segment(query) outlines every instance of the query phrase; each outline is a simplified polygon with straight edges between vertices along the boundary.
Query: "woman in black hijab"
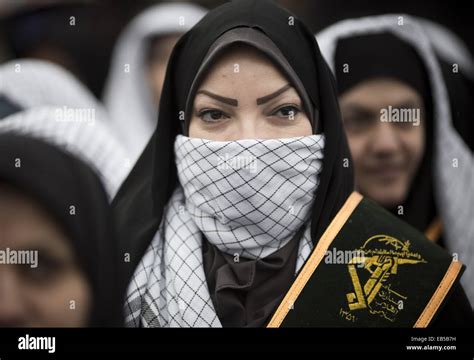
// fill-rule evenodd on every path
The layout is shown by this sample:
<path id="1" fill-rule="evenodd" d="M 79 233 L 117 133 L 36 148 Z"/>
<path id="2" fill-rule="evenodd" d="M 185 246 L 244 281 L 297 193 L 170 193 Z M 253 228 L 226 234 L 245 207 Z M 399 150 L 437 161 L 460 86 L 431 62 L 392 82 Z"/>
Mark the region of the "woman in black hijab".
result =
<path id="1" fill-rule="evenodd" d="M 462 280 L 470 299 L 474 299 L 473 272 L 474 247 L 472 241 L 474 227 L 471 220 L 474 215 L 472 181 L 474 170 L 474 159 L 469 129 L 471 125 L 468 75 L 472 73 L 472 58 L 455 36 L 441 26 L 421 18 L 397 14 L 388 14 L 339 22 L 317 35 L 324 55 L 336 75 L 343 121 L 354 162 L 356 188 L 364 195 L 371 198 L 445 248 L 468 266 Z"/>
<path id="2" fill-rule="evenodd" d="M 314 39 L 297 19 L 292 20 L 296 23 L 288 28 L 291 15 L 279 8 L 264 2 L 245 1 L 229 3 L 215 10 L 182 38 L 174 49 L 166 77 L 160 108 L 160 121 L 152 139 L 114 201 L 115 211 L 119 224 L 119 231 L 123 251 L 130 254 L 131 261 L 127 270 L 129 274 L 134 270 L 156 232 L 162 217 L 164 208 L 177 184 L 177 176 L 173 148 L 174 139 L 181 131 L 180 111 L 184 111 L 191 86 L 202 63 L 209 49 L 221 34 L 236 27 L 253 28 L 265 33 L 278 47 L 301 80 L 312 105 L 319 116 L 327 141 L 323 169 L 317 195 L 318 199 L 312 212 L 312 238 L 317 240 L 342 205 L 352 190 L 352 176 L 350 168 L 340 166 L 344 159 L 350 158 L 340 122 L 328 120 L 339 118 L 336 95 L 322 97 L 321 94 L 332 88 L 332 80 L 318 51 Z M 312 59 L 316 66 L 307 66 L 308 59 Z M 311 44 L 312 46 L 298 46 L 299 43 Z M 265 16 L 257 16 L 264 12 Z"/>
<path id="3" fill-rule="evenodd" d="M 96 327 L 123 326 L 123 319 L 121 305 L 123 297 L 118 284 L 117 252 L 107 197 L 103 186 L 97 175 L 81 161 L 69 154 L 42 141 L 10 133 L 0 134 L 0 250 L 1 254 L 0 277 L 0 327 L 78 327 L 91 326 Z M 21 250 L 29 253 L 30 264 L 17 262 Z"/>
<path id="4" fill-rule="evenodd" d="M 349 152 L 342 128 L 333 80 L 312 35 L 300 21 L 282 9 L 267 1 L 234 1 L 213 10 L 178 42 L 171 56 L 162 94 L 158 126 L 149 144 L 114 200 L 114 210 L 118 222 L 122 255 L 130 258 L 125 271 L 130 275 L 135 270 L 128 292 L 126 323 L 131 326 L 265 326 L 294 280 L 294 276 L 351 194 L 353 186 Z M 223 65 L 243 54 L 259 64 L 267 61 L 287 84 L 271 94 L 256 99 L 257 107 L 291 91 L 297 104 L 281 106 L 264 119 L 277 117 L 307 125 L 302 132 L 289 130 L 286 136 L 272 127 L 265 135 L 256 130 L 252 137 L 243 121 L 249 117 L 235 115 L 242 99 L 214 93 L 203 88 Z M 220 107 L 199 109 L 200 96 L 207 96 L 220 103 Z M 298 205 L 287 210 L 299 220 L 289 220 L 283 210 L 295 197 Z M 259 78 L 252 84 L 247 84 L 249 93 L 268 79 Z M 246 122 L 247 126 L 264 126 L 258 121 Z M 232 66 L 238 74 L 241 63 Z M 222 78 L 232 75 L 223 73 Z M 231 127 L 240 121 L 240 126 Z"/>
<path id="5" fill-rule="evenodd" d="M 431 93 L 428 76 L 421 60 L 412 47 L 390 33 L 383 33 L 357 36 L 340 40 L 337 47 L 335 64 L 337 84 L 345 127 L 355 164 L 356 178 L 360 192 L 376 201 L 421 231 L 429 231 L 430 224 L 436 224 L 438 215 L 434 204 L 432 175 L 433 133 L 433 117 Z M 366 90 L 367 94 L 371 93 L 370 101 L 374 105 L 366 105 L 353 97 L 352 91 L 359 89 L 358 85 L 370 83 L 380 89 Z M 400 109 L 407 110 L 407 120 L 399 117 L 399 121 L 379 121 L 386 110 L 387 114 L 391 115 Z M 372 132 L 373 124 L 378 125 L 378 130 L 387 127 L 390 134 Z M 438 230 L 433 236 L 433 240 L 443 243 Z M 344 72 L 344 64 L 350 64 L 350 72 Z M 378 97 L 383 98 L 378 102 L 374 101 Z M 359 140 L 364 135 L 365 140 Z"/>

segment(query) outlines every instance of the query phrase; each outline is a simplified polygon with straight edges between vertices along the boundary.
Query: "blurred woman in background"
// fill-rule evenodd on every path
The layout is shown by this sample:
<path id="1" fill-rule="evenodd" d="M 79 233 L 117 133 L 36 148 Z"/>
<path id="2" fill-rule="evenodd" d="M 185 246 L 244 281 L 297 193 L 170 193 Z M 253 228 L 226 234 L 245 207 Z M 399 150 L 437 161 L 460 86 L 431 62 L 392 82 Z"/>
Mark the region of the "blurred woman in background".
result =
<path id="1" fill-rule="evenodd" d="M 0 265 L 0 327 L 54 327 L 119 326 L 123 325 L 122 308 L 122 291 L 120 290 L 116 244 L 106 193 L 97 175 L 86 165 L 72 155 L 42 141 L 10 133 L 0 134 L 0 249 L 2 253 Z"/>
<path id="2" fill-rule="evenodd" d="M 100 103 L 77 79 L 64 69 L 54 64 L 38 60 L 17 59 L 0 65 L 0 132 L 13 131 L 43 139 L 71 152 L 94 168 L 100 176 L 111 199 L 114 196 L 119 186 L 130 170 L 130 159 L 126 150 L 119 142 L 112 130 L 111 124 L 106 111 Z"/>
<path id="3" fill-rule="evenodd" d="M 171 3 L 157 5 L 147 9 L 137 16 L 125 29 L 117 41 L 113 55 L 108 78 L 105 85 L 104 100 L 114 125 L 114 130 L 118 132 L 120 139 L 130 153 L 133 165 L 155 129 L 162 86 L 169 56 L 175 44 L 181 35 L 197 23 L 205 15 L 205 10 L 199 6 L 185 3 Z"/>
<path id="4" fill-rule="evenodd" d="M 472 104 L 467 84 L 462 77 L 472 75 L 472 57 L 449 32 L 430 22 L 405 15 L 391 14 L 344 21 L 331 26 L 317 35 L 323 54 L 336 75 L 339 98 L 344 125 L 354 163 L 356 187 L 360 192 L 378 202 L 393 213 L 425 233 L 427 237 L 444 247 L 468 265 L 463 281 L 471 300 L 474 300 L 474 222 L 474 157 L 469 129 L 472 125 Z"/>

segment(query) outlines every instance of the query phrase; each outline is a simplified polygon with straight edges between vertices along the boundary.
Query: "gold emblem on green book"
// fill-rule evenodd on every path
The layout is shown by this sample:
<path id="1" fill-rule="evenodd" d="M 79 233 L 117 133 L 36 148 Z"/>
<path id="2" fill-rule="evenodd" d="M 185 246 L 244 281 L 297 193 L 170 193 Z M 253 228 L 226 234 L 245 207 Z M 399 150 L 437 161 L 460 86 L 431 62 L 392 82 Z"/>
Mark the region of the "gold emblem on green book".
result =
<path id="1" fill-rule="evenodd" d="M 376 235 L 369 238 L 359 250 L 363 256 L 353 258 L 348 265 L 348 269 L 354 287 L 354 291 L 347 294 L 348 305 L 351 312 L 363 309 L 367 309 L 371 314 L 378 315 L 392 322 L 396 320 L 397 314 L 402 310 L 407 297 L 392 289 L 392 282 L 398 271 L 398 266 L 418 264 L 426 262 L 419 253 L 414 252 L 410 252 L 410 240 L 403 242 L 393 237 L 386 235 Z M 361 279 L 365 280 L 364 284 L 361 283 Z"/>

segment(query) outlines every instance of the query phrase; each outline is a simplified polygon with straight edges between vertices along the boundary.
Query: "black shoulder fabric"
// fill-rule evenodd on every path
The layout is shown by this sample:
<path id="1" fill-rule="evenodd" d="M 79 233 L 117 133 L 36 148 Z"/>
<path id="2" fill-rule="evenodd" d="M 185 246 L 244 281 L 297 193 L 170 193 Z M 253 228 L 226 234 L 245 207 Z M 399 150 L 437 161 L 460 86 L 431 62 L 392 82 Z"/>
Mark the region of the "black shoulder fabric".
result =
<path id="1" fill-rule="evenodd" d="M 474 314 L 466 294 L 462 286 L 456 283 L 453 287 L 451 294 L 437 316 L 432 322 L 431 327 L 436 328 L 458 327 L 463 328 L 470 328 L 474 327 Z"/>
<path id="2" fill-rule="evenodd" d="M 182 37 L 175 47 L 170 58 L 159 108 L 159 119 L 155 133 L 129 177 L 125 182 L 113 202 L 114 213 L 118 223 L 119 242 L 121 246 L 121 257 L 125 253 L 130 254 L 130 262 L 125 264 L 125 271 L 130 277 L 152 239 L 160 224 L 165 206 L 177 184 L 177 177 L 173 147 L 176 135 L 181 132 L 180 117 L 184 116 L 187 95 L 197 72 L 209 48 L 220 35 L 231 29 L 238 27 L 248 27 L 258 29 L 267 35 L 281 51 L 302 81 L 312 103 L 319 112 L 319 117 L 326 137 L 325 158 L 312 214 L 312 238 L 315 243 L 353 189 L 353 177 L 349 152 L 340 117 L 335 86 L 331 73 L 322 57 L 314 37 L 302 22 L 286 11 L 268 1 L 250 0 L 229 2 L 208 13 L 197 25 Z"/>
<path id="3" fill-rule="evenodd" d="M 11 133 L 0 134 L 0 181 L 11 185 L 33 198 L 53 216 L 71 241 L 70 245 L 92 289 L 93 302 L 90 326 L 123 326 L 122 305 L 124 289 L 120 287 L 118 268 L 117 250 L 111 213 L 106 193 L 98 176 L 82 161 L 59 149 L 42 141 Z M 74 206 L 74 216 L 70 212 L 70 206 Z"/>

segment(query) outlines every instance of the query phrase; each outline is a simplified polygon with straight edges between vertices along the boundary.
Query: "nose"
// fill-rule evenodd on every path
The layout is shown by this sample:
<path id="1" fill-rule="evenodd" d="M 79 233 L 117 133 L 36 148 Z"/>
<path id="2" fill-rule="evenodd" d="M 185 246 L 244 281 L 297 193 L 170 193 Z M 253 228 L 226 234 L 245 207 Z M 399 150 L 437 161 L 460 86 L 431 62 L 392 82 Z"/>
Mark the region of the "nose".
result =
<path id="1" fill-rule="evenodd" d="M 389 123 L 379 123 L 371 139 L 372 144 L 372 148 L 375 153 L 380 156 L 387 156 L 391 155 L 397 151 L 399 146 L 398 135 L 396 129 Z"/>
<path id="2" fill-rule="evenodd" d="M 260 119 L 254 117 L 246 116 L 239 120 L 239 125 L 235 132 L 231 136 L 233 138 L 229 140 L 255 139 L 258 138 L 258 130 L 256 125 Z"/>
<path id="3" fill-rule="evenodd" d="M 26 312 L 24 306 L 24 299 L 22 299 L 19 280 L 13 265 L 4 265 L 0 265 L 0 327 L 17 327 L 24 326 L 26 322 Z"/>

